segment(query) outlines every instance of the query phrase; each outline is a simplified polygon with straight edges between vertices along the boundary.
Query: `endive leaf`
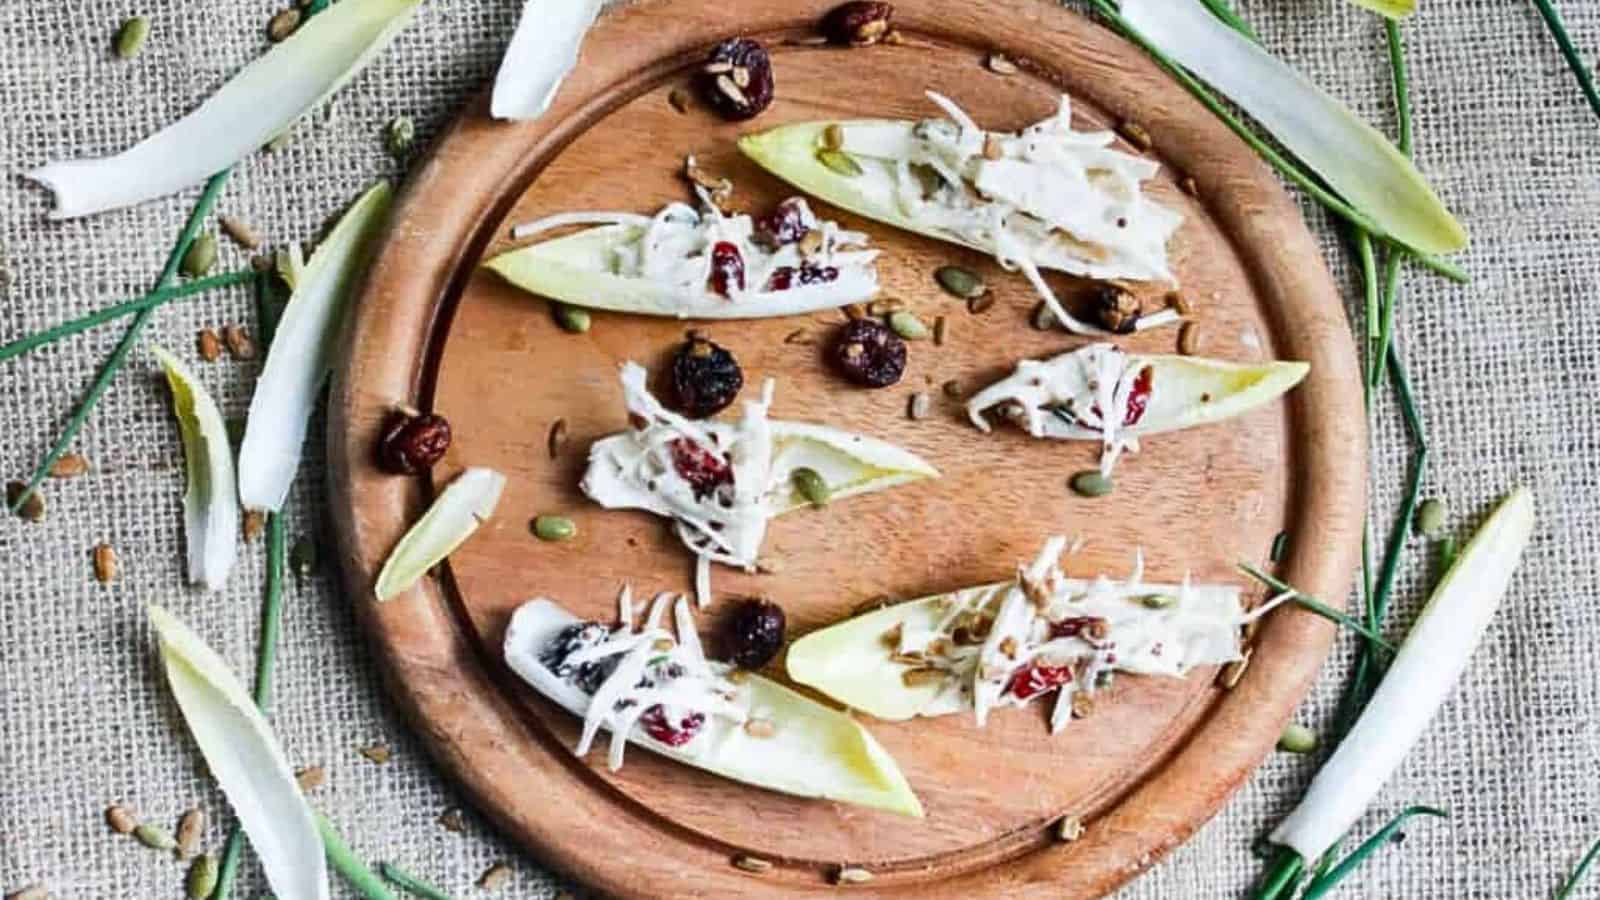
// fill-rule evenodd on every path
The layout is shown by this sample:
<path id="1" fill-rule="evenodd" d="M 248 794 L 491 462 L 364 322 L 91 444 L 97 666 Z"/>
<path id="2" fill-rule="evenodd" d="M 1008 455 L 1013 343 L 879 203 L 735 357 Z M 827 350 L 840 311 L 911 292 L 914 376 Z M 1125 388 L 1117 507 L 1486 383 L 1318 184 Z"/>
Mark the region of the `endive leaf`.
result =
<path id="1" fill-rule="evenodd" d="M 469 468 L 460 475 L 437 497 L 432 505 L 397 544 L 386 561 L 375 583 L 377 600 L 388 600 L 409 588 L 431 568 L 444 559 L 465 541 L 493 514 L 506 480 L 502 474 L 486 468 Z"/>
<path id="2" fill-rule="evenodd" d="M 1303 76 L 1212 15 L 1199 0 L 1123 0 L 1120 11 L 1124 20 L 1158 48 L 1239 105 L 1329 184 L 1340 195 L 1402 243 L 1428 254 L 1451 253 L 1467 246 L 1467 234 L 1412 163 L 1382 135 Z"/>
<path id="3" fill-rule="evenodd" d="M 390 205 L 392 190 L 386 182 L 379 182 L 352 205 L 302 269 L 297 267 L 294 289 L 280 319 L 250 406 L 239 462 L 239 496 L 248 509 L 280 510 L 299 462 L 308 421 L 338 345 L 345 308 Z"/>
<path id="4" fill-rule="evenodd" d="M 210 590 L 221 590 L 236 557 L 239 520 L 231 444 L 219 408 L 192 372 L 170 353 L 157 345 L 150 349 L 163 368 L 172 393 L 174 411 L 179 424 L 187 470 L 187 488 L 184 500 L 189 582 L 203 584 Z"/>
<path id="5" fill-rule="evenodd" d="M 312 811 L 308 807 L 275 735 L 250 697 L 222 659 L 186 625 L 159 606 L 151 605 L 147 610 L 159 639 L 167 679 L 190 731 L 256 852 L 273 892 L 280 897 L 325 900 L 330 894 L 323 847 Z"/>
<path id="6" fill-rule="evenodd" d="M 525 0 L 517 27 L 498 70 L 491 100 L 491 115 L 498 119 L 534 119 L 548 108 L 561 84 L 576 63 L 583 38 L 601 11 L 602 0 Z"/>
<path id="7" fill-rule="evenodd" d="M 421 0 L 342 0 L 307 22 L 291 36 L 243 68 L 198 109 L 118 155 L 96 159 L 54 162 L 28 173 L 28 177 L 52 189 L 56 200 L 52 218 L 70 218 L 135 204 L 178 191 L 230 167 L 286 129 L 354 76 L 404 28 Z"/>

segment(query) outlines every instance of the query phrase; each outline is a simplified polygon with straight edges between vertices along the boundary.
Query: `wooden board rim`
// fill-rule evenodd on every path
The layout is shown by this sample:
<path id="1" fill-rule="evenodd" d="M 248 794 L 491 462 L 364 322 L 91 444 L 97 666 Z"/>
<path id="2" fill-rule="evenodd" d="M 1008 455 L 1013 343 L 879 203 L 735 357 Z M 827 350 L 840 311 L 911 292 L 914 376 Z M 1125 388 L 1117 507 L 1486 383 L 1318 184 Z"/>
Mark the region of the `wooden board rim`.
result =
<path id="1" fill-rule="evenodd" d="M 604 113 L 608 103 L 668 74 L 705 43 L 671 15 L 696 4 L 689 0 L 652 0 L 609 13 L 588 39 L 585 61 L 607 54 L 609 67 L 630 74 L 606 84 L 597 68 L 580 65 L 550 113 L 534 123 L 488 123 L 484 97 L 471 106 L 416 169 L 397 206 L 395 225 L 365 284 L 336 373 L 330 408 L 329 471 L 342 569 L 393 696 L 436 757 L 508 834 L 551 864 L 609 895 L 639 895 L 639 871 L 660 874 L 649 896 L 757 896 L 806 890 L 792 881 L 772 886 L 727 865 L 732 848 L 716 846 L 626 813 L 626 798 L 597 795 L 564 748 L 549 746 L 539 755 L 519 751 L 520 717 L 494 686 L 502 674 L 484 666 L 482 648 L 456 625 L 449 574 L 383 606 L 370 602 L 372 577 L 395 540 L 426 502 L 427 485 L 380 475 L 369 461 L 377 422 L 394 403 L 428 405 L 434 337 L 445 330 L 463 259 L 474 259 L 505 202 L 585 123 Z M 1318 541 L 1293 551 L 1283 570 L 1288 580 L 1326 598 L 1344 597 L 1354 568 L 1365 499 L 1365 421 L 1361 413 L 1358 369 L 1341 301 L 1298 210 L 1250 150 L 1131 45 L 1069 11 L 1031 0 L 990 4 L 978 10 L 954 0 L 926 0 L 900 8 L 898 20 L 909 32 L 936 35 L 987 33 L 998 47 L 1022 62 L 1093 53 L 1114 57 L 1128 77 L 1096 91 L 1095 101 L 1118 115 L 1141 120 L 1155 134 L 1183 137 L 1166 153 L 1201 185 L 1211 214 L 1239 244 L 1256 249 L 1251 275 L 1262 293 L 1280 300 L 1277 325 L 1286 352 L 1312 363 L 1312 374 L 1291 398 L 1291 415 L 1306 457 L 1292 492 L 1302 520 L 1319 523 Z M 1314 677 L 1335 632 L 1328 622 L 1287 609 L 1270 617 L 1257 639 L 1256 657 L 1244 678 L 1164 766 L 1068 846 L 1026 852 L 1004 864 L 934 883 L 901 881 L 855 888 L 855 892 L 889 896 L 1023 896 L 1045 884 L 1065 896 L 1101 895 L 1132 877 L 1210 818 L 1264 756 Z M 497 780 L 535 771 L 549 782 L 552 802 L 590 811 L 604 824 L 605 845 L 636 847 L 632 856 L 601 858 L 594 832 L 575 831 L 547 818 L 504 809 L 495 803 Z M 742 34 L 803 34 L 831 2 L 749 3 L 736 24 Z M 834 890 L 818 878 L 811 890 Z M 438 242 L 441 232 L 466 238 Z"/>

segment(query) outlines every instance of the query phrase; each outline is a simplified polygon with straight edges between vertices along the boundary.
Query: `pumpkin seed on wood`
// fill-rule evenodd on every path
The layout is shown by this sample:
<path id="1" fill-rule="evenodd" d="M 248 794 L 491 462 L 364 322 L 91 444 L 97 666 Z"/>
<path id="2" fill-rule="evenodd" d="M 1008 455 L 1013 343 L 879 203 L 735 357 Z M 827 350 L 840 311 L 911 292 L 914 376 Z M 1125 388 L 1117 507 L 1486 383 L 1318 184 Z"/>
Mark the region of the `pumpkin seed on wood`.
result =
<path id="1" fill-rule="evenodd" d="M 191 900 L 207 900 L 216 889 L 219 878 L 219 872 L 216 858 L 210 854 L 204 854 L 195 859 L 189 870 L 186 880 L 187 897 Z"/>
<path id="2" fill-rule="evenodd" d="M 864 170 L 858 162 L 850 155 L 840 150 L 828 149 L 818 150 L 816 156 L 819 162 L 827 168 L 836 173 L 848 177 L 857 177 L 864 174 Z"/>
<path id="3" fill-rule="evenodd" d="M 112 547 L 103 543 L 94 547 L 92 552 L 93 570 L 97 581 L 103 584 L 111 582 L 117 576 L 117 560 L 115 552 Z"/>
<path id="4" fill-rule="evenodd" d="M 1079 495 L 1092 498 L 1100 497 L 1110 494 L 1114 488 L 1114 484 L 1111 478 L 1103 474 L 1098 470 L 1085 470 L 1077 473 L 1070 479 L 1069 484 L 1072 490 Z"/>
<path id="5" fill-rule="evenodd" d="M 794 470 L 791 475 L 791 481 L 796 491 L 809 503 L 815 507 L 826 506 L 831 499 L 831 489 L 824 478 L 813 468 L 801 467 Z"/>
<path id="6" fill-rule="evenodd" d="M 748 855 L 737 855 L 732 860 L 732 865 L 741 870 L 757 874 L 765 873 L 773 869 L 773 864 L 765 859 Z"/>
<path id="7" fill-rule="evenodd" d="M 167 830 L 150 823 L 142 823 L 133 830 L 134 837 L 142 844 L 152 849 L 163 850 L 173 850 L 177 842 Z"/>
<path id="8" fill-rule="evenodd" d="M 51 465 L 49 473 L 51 477 L 63 479 L 76 477 L 87 473 L 90 467 L 86 457 L 72 451 L 61 456 Z"/>
<path id="9" fill-rule="evenodd" d="M 115 54 L 122 59 L 130 59 L 140 53 L 148 38 L 150 30 L 150 21 L 148 17 L 141 15 L 130 18 L 123 22 L 115 37 L 114 44 Z"/>
<path id="10" fill-rule="evenodd" d="M 119 804 L 114 804 L 105 810 L 105 818 L 108 825 L 113 831 L 119 834 L 131 834 L 136 828 L 138 824 L 136 817 L 125 807 Z"/>
<path id="11" fill-rule="evenodd" d="M 577 528 L 573 521 L 565 517 L 549 515 L 542 515 L 535 518 L 533 522 L 533 533 L 541 540 L 551 542 L 561 542 L 569 540 L 577 534 Z"/>
<path id="12" fill-rule="evenodd" d="M 970 300 L 986 293 L 987 287 L 982 277 L 968 269 L 959 266 L 947 265 L 935 270 L 935 279 L 946 292 L 958 298 Z"/>
<path id="13" fill-rule="evenodd" d="M 1318 747 L 1318 738 L 1315 732 L 1308 727 L 1299 723 L 1290 722 L 1284 729 L 1277 743 L 1277 749 L 1292 753 L 1311 753 Z"/>
<path id="14" fill-rule="evenodd" d="M 184 812 L 177 825 L 175 852 L 180 859 L 185 859 L 191 856 L 197 848 L 204 831 L 206 821 L 204 811 L 197 807 Z"/>
<path id="15" fill-rule="evenodd" d="M 931 400 L 928 394 L 924 392 L 916 392 L 909 397 L 907 414 L 911 420 L 916 421 L 926 419 L 930 411 Z"/>
<path id="16" fill-rule="evenodd" d="M 559 327 L 564 331 L 570 333 L 585 333 L 591 328 L 591 317 L 587 310 L 559 302 L 553 302 L 552 306 L 555 319 Z"/>
<path id="17" fill-rule="evenodd" d="M 1436 537 L 1443 532 L 1445 525 L 1446 509 L 1444 503 L 1436 498 L 1429 498 L 1421 503 L 1417 508 L 1414 519 L 1416 530 L 1424 536 L 1431 538 Z"/>
<path id="18" fill-rule="evenodd" d="M 184 255 L 181 265 L 182 272 L 191 277 L 201 277 L 208 273 L 216 262 L 218 249 L 215 235 L 205 233 L 195 238 Z"/>
<path id="19" fill-rule="evenodd" d="M 37 522 L 44 519 L 47 506 L 43 492 L 36 488 L 31 492 L 27 492 L 27 486 L 24 482 L 12 481 L 7 484 L 6 491 L 7 508 L 14 508 L 18 517 L 30 522 Z"/>
<path id="20" fill-rule="evenodd" d="M 303 15 L 301 9 L 290 7 L 277 12 L 269 21 L 267 27 L 268 39 L 275 43 L 285 40 L 297 30 L 301 23 Z"/>
<path id="21" fill-rule="evenodd" d="M 920 340 L 928 338 L 931 333 L 928 327 L 918 316 L 906 309 L 892 313 L 888 318 L 888 323 L 891 329 L 902 338 L 908 340 Z"/>

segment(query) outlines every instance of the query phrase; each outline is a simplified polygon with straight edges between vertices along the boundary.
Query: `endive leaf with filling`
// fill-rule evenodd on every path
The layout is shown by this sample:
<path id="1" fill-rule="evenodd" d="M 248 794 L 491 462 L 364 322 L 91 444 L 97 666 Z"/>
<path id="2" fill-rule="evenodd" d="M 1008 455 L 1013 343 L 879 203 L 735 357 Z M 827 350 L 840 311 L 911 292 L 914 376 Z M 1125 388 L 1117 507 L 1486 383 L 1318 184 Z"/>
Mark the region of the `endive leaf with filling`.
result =
<path id="1" fill-rule="evenodd" d="M 803 198 L 788 198 L 760 220 L 746 214 L 725 215 L 702 188 L 700 209 L 674 202 L 652 216 L 629 213 L 562 213 L 516 227 L 513 234 L 520 237 L 577 224 L 594 227 L 500 254 L 484 264 L 523 290 L 574 305 L 645 315 L 723 319 L 776 317 L 838 307 L 871 298 L 877 293 L 876 250 L 865 249 L 866 236 L 817 217 Z"/>
<path id="2" fill-rule="evenodd" d="M 928 95 L 949 117 L 919 121 L 859 120 L 791 124 L 740 138 L 740 149 L 768 171 L 828 203 L 889 225 L 993 254 L 1002 265 L 1019 269 L 1066 327 L 1081 334 L 1107 333 L 1066 313 L 1040 271 L 1056 270 L 1087 277 L 1175 283 L 1166 248 L 1182 216 L 1148 197 L 1142 186 L 1160 171 L 1157 163 L 1113 149 L 1114 135 L 1107 131 L 1080 132 L 1072 129 L 1070 101 L 1063 96 L 1058 113 L 1016 133 L 987 132 L 950 99 L 929 91 Z"/>
<path id="3" fill-rule="evenodd" d="M 581 487 L 590 498 L 608 508 L 643 509 L 675 520 L 679 538 L 701 558 L 746 567 L 755 565 L 769 519 L 807 504 L 791 482 L 795 470 L 808 467 L 821 476 L 834 500 L 939 475 L 937 470 L 914 454 L 882 441 L 820 425 L 768 419 L 774 384 L 768 379 L 761 400 L 746 403 L 741 422 L 693 421 L 668 410 L 649 393 L 645 368 L 628 361 L 621 369 L 625 405 L 636 428 L 598 440 L 592 447 Z"/>
<path id="4" fill-rule="evenodd" d="M 629 743 L 732 780 L 798 796 L 828 799 L 921 818 L 922 807 L 892 758 L 857 722 L 845 715 L 760 676 L 746 673 L 735 681 L 732 666 L 705 658 L 686 597 L 656 596 L 643 625 L 634 624 L 627 588 L 623 589 L 621 625 L 580 620 L 551 600 L 539 598 L 516 610 L 506 633 L 503 652 L 510 668 L 544 696 L 584 720 L 576 754 L 586 756 L 602 730 L 610 733 L 608 768 L 620 769 Z M 676 634 L 662 622 L 670 605 Z"/>
<path id="5" fill-rule="evenodd" d="M 973 424 L 986 433 L 991 427 L 984 414 L 992 410 L 1038 438 L 1094 440 L 1103 444 L 1101 467 L 1108 474 L 1123 449 L 1137 450 L 1138 437 L 1222 421 L 1269 403 L 1297 385 L 1310 370 L 1305 362 L 1237 363 L 1186 356 L 1127 354 L 1110 344 L 1094 344 L 1044 360 L 1023 360 L 1011 375 L 979 391 L 966 405 Z"/>
<path id="6" fill-rule="evenodd" d="M 1032 564 L 1019 568 L 1017 579 L 904 602 L 813 632 L 792 644 L 786 657 L 789 677 L 856 709 L 889 720 L 972 712 L 981 727 L 993 709 L 1023 705 L 1055 693 L 1050 730 L 1059 732 L 1070 719 L 1075 695 L 1093 695 L 1114 672 L 1182 678 L 1195 667 L 1229 662 L 1240 657 L 1241 626 L 1249 619 L 1241 610 L 1239 589 L 1228 585 L 1146 584 L 1140 562 L 1127 580 L 1068 578 L 1057 561 L 1067 542 L 1052 537 Z"/>

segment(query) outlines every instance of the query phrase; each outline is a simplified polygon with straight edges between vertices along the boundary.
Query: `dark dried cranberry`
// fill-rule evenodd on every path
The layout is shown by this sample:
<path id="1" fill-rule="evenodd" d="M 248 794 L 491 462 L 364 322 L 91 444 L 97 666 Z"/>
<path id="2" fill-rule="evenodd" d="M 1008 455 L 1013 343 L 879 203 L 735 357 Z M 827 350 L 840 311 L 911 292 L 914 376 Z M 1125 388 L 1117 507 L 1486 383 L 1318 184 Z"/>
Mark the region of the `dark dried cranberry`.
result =
<path id="1" fill-rule="evenodd" d="M 832 348 L 833 360 L 847 378 L 858 384 L 869 387 L 884 387 L 896 383 L 902 375 L 906 364 L 907 350 L 904 340 L 879 321 L 868 319 L 857 319 L 847 324 L 840 332 Z"/>
<path id="2" fill-rule="evenodd" d="M 1020 700 L 1025 700 L 1038 694 L 1054 690 L 1073 680 L 1073 674 L 1070 666 L 1050 666 L 1032 663 L 1014 673 L 1007 686 L 1007 691 Z"/>
<path id="3" fill-rule="evenodd" d="M 757 234 L 767 243 L 773 246 L 781 246 L 800 241 L 810 229 L 804 201 L 797 197 L 792 197 L 781 202 L 768 215 L 756 221 Z"/>
<path id="4" fill-rule="evenodd" d="M 683 717 L 675 723 L 669 722 L 663 707 L 659 704 L 647 708 L 638 720 L 647 734 L 655 740 L 672 747 L 679 747 L 689 742 L 701 729 L 705 722 L 704 714 L 696 712 Z"/>
<path id="5" fill-rule="evenodd" d="M 758 669 L 773 659 L 781 648 L 785 637 L 786 619 L 782 607 L 760 598 L 749 598 L 741 603 L 726 622 L 726 651 L 730 659 L 737 665 L 747 669 Z"/>
<path id="6" fill-rule="evenodd" d="M 822 20 L 821 30 L 830 42 L 839 45 L 858 47 L 870 46 L 882 40 L 889 32 L 893 8 L 889 3 L 872 0 L 853 0 L 831 10 Z"/>
<path id="7" fill-rule="evenodd" d="M 703 499 L 725 487 L 730 489 L 734 483 L 734 475 L 731 465 L 724 459 L 703 448 L 688 438 L 677 438 L 669 443 L 675 469 L 679 475 L 689 482 L 697 500 Z"/>
<path id="8" fill-rule="evenodd" d="M 746 37 L 725 40 L 715 47 L 700 71 L 698 80 L 701 91 L 708 103 L 723 117 L 733 120 L 746 120 L 754 117 L 771 105 L 775 92 L 773 72 L 767 50 L 759 43 Z"/>
<path id="9" fill-rule="evenodd" d="M 572 623 L 556 634 L 540 653 L 540 662 L 559 677 L 575 685 L 588 694 L 593 694 L 613 671 L 619 658 L 615 657 L 573 665 L 566 662 L 577 651 L 600 644 L 609 637 L 609 629 L 596 621 Z"/>
<path id="10" fill-rule="evenodd" d="M 734 291 L 743 291 L 745 287 L 745 265 L 741 254 L 737 246 L 731 242 L 721 241 L 712 246 L 710 285 L 712 290 L 723 297 L 730 297 Z"/>
<path id="11" fill-rule="evenodd" d="M 1135 426 L 1142 418 L 1145 413 L 1153 388 L 1153 366 L 1145 366 L 1137 376 L 1130 390 L 1127 409 L 1124 416 L 1123 426 Z"/>
<path id="12" fill-rule="evenodd" d="M 787 290 L 794 286 L 796 280 L 802 286 L 817 283 L 825 283 L 835 281 L 839 276 L 838 268 L 831 266 L 818 266 L 806 261 L 798 268 L 786 266 L 775 269 L 769 278 L 765 290 L 769 292 L 775 292 Z"/>
<path id="13" fill-rule="evenodd" d="M 1137 297 L 1116 285 L 1106 284 L 1099 287 L 1093 296 L 1095 314 L 1102 325 L 1108 330 L 1118 334 L 1129 334 L 1134 331 L 1141 312 L 1141 306 Z"/>
<path id="14" fill-rule="evenodd" d="M 417 415 L 395 410 L 386 421 L 378 443 L 377 458 L 382 468 L 396 474 L 415 474 L 428 470 L 444 456 L 451 443 L 451 429 L 446 419 L 434 414 Z"/>
<path id="15" fill-rule="evenodd" d="M 713 415 L 731 404 L 743 385 L 742 371 L 733 355 L 726 349 L 704 338 L 692 335 L 678 350 L 672 364 L 672 384 L 676 394 L 678 409 L 691 417 L 702 418 Z"/>

